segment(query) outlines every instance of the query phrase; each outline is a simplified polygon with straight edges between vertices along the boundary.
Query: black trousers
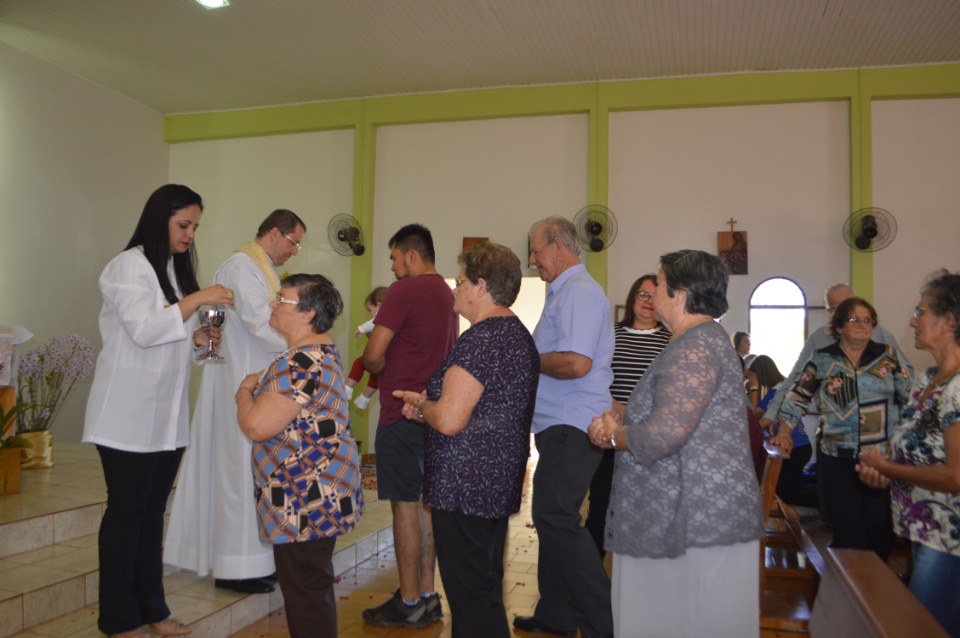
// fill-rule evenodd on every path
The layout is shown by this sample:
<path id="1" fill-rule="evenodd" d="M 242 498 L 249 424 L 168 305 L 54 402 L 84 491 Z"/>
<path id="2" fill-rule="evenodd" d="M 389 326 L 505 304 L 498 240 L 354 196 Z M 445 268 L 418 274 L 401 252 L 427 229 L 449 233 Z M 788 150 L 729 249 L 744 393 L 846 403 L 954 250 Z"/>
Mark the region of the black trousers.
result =
<path id="1" fill-rule="evenodd" d="M 540 543 L 538 575 L 540 598 L 534 613 L 536 621 L 556 629 L 572 632 L 579 628 L 584 636 L 613 636 L 610 582 L 591 536 L 581 525 L 580 509 L 591 481 L 602 458 L 602 451 L 592 445 L 583 431 L 568 425 L 554 425 L 534 436 L 540 457 L 534 477 L 532 512 Z"/>
<path id="2" fill-rule="evenodd" d="M 439 570 L 452 614 L 452 638 L 508 638 L 510 634 L 503 597 L 504 551 L 508 528 L 508 517 L 489 519 L 460 513 L 432 509 L 432 520 Z"/>
<path id="3" fill-rule="evenodd" d="M 606 554 L 604 547 L 605 521 L 612 487 L 612 481 L 615 463 L 615 450 L 603 450 L 602 460 L 591 481 L 589 488 L 589 499 L 588 514 L 584 525 L 596 545 L 601 557 L 604 558 Z"/>
<path id="4" fill-rule="evenodd" d="M 336 601 L 333 584 L 335 579 L 332 559 L 336 537 L 300 542 L 274 544 L 273 551 L 279 586 L 283 594 L 288 627 L 291 638 L 337 637 L 337 618 Z"/>
<path id="5" fill-rule="evenodd" d="M 798 447 L 794 447 L 790 454 L 790 458 L 785 460 L 782 465 L 781 471 L 776 488 L 776 494 L 788 504 L 810 507 L 818 507 L 818 503 L 816 498 L 804 491 L 803 486 L 803 472 L 804 468 L 812 456 L 812 444 Z"/>
<path id="6" fill-rule="evenodd" d="M 894 539 L 889 489 L 877 489 L 869 487 L 860 481 L 854 468 L 858 460 L 837 458 L 820 453 L 817 466 L 818 476 L 823 482 L 826 508 L 832 521 L 833 533 L 831 547 L 870 550 L 874 551 L 885 561 L 891 553 Z"/>
<path id="7" fill-rule="evenodd" d="M 97 445 L 107 487 L 107 506 L 99 530 L 100 595 L 98 627 L 105 633 L 112 634 L 133 630 L 144 624 L 158 622 L 170 616 L 170 610 L 166 604 L 162 582 L 162 559 L 163 521 L 167 500 L 177 473 L 184 450 L 143 453 L 130 452 Z"/>

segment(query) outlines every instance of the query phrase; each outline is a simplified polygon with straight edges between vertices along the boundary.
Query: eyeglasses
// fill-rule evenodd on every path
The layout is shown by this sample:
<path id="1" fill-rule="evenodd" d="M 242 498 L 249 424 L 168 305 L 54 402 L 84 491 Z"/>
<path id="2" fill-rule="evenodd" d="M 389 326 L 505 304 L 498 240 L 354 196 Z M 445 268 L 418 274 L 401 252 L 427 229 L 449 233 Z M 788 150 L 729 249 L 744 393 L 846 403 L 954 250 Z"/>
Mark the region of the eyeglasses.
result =
<path id="1" fill-rule="evenodd" d="M 465 278 L 455 278 L 455 287 L 458 288 L 462 286 L 462 284 L 466 282 L 468 280 Z"/>
<path id="2" fill-rule="evenodd" d="M 295 300 L 291 300 L 284 297 L 278 292 L 275 297 L 274 301 L 279 304 L 283 304 L 298 305 L 299 301 Z"/>
<path id="3" fill-rule="evenodd" d="M 914 308 L 913 313 L 913 317 L 917 319 L 921 317 L 927 310 L 927 308 L 920 306 L 918 306 Z"/>
<path id="4" fill-rule="evenodd" d="M 653 296 L 652 294 L 646 291 L 639 291 L 636 296 L 640 299 L 645 301 L 647 300 L 651 300 Z"/>
<path id="5" fill-rule="evenodd" d="M 281 231 L 281 233 L 287 240 L 291 242 L 291 243 L 298 252 L 301 248 L 301 243 L 294 240 L 288 235 L 285 233 Z"/>
<path id="6" fill-rule="evenodd" d="M 875 325 L 873 319 L 869 317 L 864 318 L 858 317 L 851 317 L 845 321 L 850 324 L 856 324 L 861 323 L 866 324 Z"/>

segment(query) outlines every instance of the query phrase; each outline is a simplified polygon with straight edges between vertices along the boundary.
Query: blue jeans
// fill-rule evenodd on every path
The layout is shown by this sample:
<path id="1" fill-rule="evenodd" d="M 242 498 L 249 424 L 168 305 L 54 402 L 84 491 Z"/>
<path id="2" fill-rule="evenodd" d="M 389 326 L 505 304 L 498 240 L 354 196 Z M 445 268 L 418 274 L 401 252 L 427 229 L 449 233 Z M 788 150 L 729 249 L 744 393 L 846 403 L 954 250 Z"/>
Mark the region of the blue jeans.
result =
<path id="1" fill-rule="evenodd" d="M 960 637 L 960 557 L 932 549 L 914 541 L 913 548 L 913 568 L 909 585 L 911 591 L 952 637 Z"/>

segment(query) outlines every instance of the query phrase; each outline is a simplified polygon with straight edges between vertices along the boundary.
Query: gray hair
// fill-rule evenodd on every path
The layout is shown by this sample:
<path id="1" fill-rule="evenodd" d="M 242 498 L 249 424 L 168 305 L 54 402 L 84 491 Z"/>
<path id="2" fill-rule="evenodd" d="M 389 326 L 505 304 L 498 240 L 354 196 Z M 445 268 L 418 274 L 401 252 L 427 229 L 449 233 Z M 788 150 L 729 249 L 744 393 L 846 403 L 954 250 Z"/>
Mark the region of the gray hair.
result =
<path id="1" fill-rule="evenodd" d="M 685 249 L 660 256 L 660 262 L 666 281 L 668 295 L 672 298 L 682 289 L 687 293 L 685 311 L 689 314 L 701 314 L 719 318 L 728 311 L 727 291 L 729 272 L 725 264 L 717 256 L 698 250 Z"/>
<path id="2" fill-rule="evenodd" d="M 833 294 L 848 291 L 850 297 L 854 296 L 854 292 L 851 286 L 845 283 L 838 283 L 831 286 L 825 291 L 824 296 L 824 300 L 829 307 L 828 297 Z"/>
<path id="3" fill-rule="evenodd" d="M 569 220 L 560 216 L 552 216 L 541 220 L 532 225 L 530 231 L 531 238 L 536 231 L 542 228 L 544 233 L 543 240 L 549 244 L 559 238 L 562 244 L 573 254 L 579 258 L 581 247 L 579 234 L 575 225 Z"/>

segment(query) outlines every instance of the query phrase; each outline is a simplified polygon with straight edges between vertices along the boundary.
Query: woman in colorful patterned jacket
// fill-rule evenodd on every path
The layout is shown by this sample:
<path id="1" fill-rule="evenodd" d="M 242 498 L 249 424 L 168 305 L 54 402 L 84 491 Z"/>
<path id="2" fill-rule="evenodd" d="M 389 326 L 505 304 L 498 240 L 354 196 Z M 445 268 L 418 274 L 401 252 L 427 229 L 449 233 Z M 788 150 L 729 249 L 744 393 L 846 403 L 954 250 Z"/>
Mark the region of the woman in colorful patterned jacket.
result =
<path id="1" fill-rule="evenodd" d="M 283 594 L 289 631 L 292 638 L 338 635 L 332 556 L 337 536 L 350 532 L 359 521 L 363 506 L 358 447 L 349 426 L 341 360 L 337 347 L 327 333 L 344 306 L 334 285 L 321 275 L 294 274 L 281 280 L 281 289 L 271 304 L 270 326 L 285 338 L 289 347 L 265 371 L 246 376 L 236 394 L 239 426 L 253 442 L 252 465 L 260 541 L 272 545 L 279 584 Z"/>
<path id="2" fill-rule="evenodd" d="M 894 523 L 897 533 L 912 540 L 913 565 L 909 588 L 952 636 L 960 636 L 960 487 L 960 333 L 960 275 L 940 270 L 923 288 L 920 302 L 910 323 L 915 335 L 915 347 L 931 352 L 936 364 L 921 375 L 901 416 L 901 424 L 892 440 L 892 461 L 879 454 L 862 454 L 858 468 L 861 480 L 875 488 L 891 486 Z"/>
<path id="3" fill-rule="evenodd" d="M 899 421 L 900 407 L 906 402 L 912 383 L 907 363 L 900 360 L 895 349 L 870 340 L 878 318 L 874 307 L 861 298 L 851 297 L 840 304 L 830 319 L 828 332 L 837 342 L 815 352 L 780 407 L 779 419 L 791 430 L 799 425 L 802 416 L 816 394 L 820 411 L 819 426 L 818 481 L 823 481 L 824 506 L 833 522 L 832 547 L 874 550 L 884 561 L 889 556 L 893 542 L 889 491 L 870 487 L 858 480 L 855 468 L 858 456 L 864 451 L 877 450 L 886 453 L 889 449 L 889 441 Z"/>

